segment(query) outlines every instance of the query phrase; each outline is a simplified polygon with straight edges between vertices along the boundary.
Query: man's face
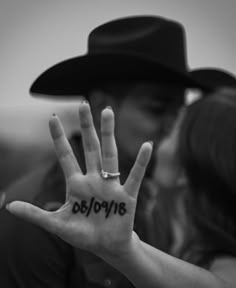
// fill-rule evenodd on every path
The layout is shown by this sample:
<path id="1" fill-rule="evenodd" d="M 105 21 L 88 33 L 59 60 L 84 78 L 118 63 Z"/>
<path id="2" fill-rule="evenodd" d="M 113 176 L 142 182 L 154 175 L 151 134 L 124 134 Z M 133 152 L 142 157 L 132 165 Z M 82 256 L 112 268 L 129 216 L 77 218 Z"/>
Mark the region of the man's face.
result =
<path id="1" fill-rule="evenodd" d="M 125 95 L 117 109 L 115 109 L 116 135 L 117 142 L 121 158 L 123 152 L 129 159 L 135 159 L 139 149 L 143 142 L 150 141 L 159 142 L 171 127 L 177 115 L 179 109 L 183 103 L 184 95 L 183 88 L 171 87 L 147 83 L 142 84 L 137 84 L 131 89 Z"/>

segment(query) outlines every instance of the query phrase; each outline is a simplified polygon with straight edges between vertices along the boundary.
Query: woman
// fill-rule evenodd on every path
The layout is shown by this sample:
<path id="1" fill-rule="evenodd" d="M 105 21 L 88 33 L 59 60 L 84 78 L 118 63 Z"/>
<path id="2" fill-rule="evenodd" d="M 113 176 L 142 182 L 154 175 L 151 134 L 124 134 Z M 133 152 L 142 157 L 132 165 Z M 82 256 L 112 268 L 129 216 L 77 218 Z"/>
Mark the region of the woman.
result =
<path id="1" fill-rule="evenodd" d="M 114 115 L 111 109 L 107 108 L 102 113 L 101 121 L 102 151 L 94 128 L 88 102 L 81 104 L 79 110 L 87 170 L 87 174 L 83 175 L 70 147 L 64 133 L 58 117 L 54 116 L 50 121 L 50 128 L 56 151 L 65 175 L 67 186 L 67 197 L 66 202 L 57 212 L 48 212 L 26 203 L 14 202 L 7 206 L 8 210 L 13 213 L 40 225 L 75 246 L 91 252 L 102 258 L 121 272 L 137 287 L 235 287 L 236 283 L 235 271 L 236 267 L 235 233 L 234 210 L 236 183 L 234 179 L 236 174 L 236 159 L 235 155 L 236 139 L 236 91 L 217 93 L 195 103 L 182 112 L 176 124 L 167 138 L 163 140 L 157 150 L 158 162 L 156 170 L 156 179 L 158 185 L 168 189 L 178 186 L 184 186 L 185 192 L 173 198 L 179 199 L 177 208 L 182 207 L 181 214 L 176 212 L 179 233 L 178 242 L 173 249 L 179 258 L 171 256 L 142 242 L 133 230 L 133 224 L 138 191 L 152 151 L 152 143 L 144 143 L 127 180 L 122 186 L 119 181 L 118 162 L 116 145 L 114 137 Z"/>
<path id="2" fill-rule="evenodd" d="M 176 201 L 176 208 L 173 216 L 175 240 L 172 249 L 172 254 L 202 267 L 209 268 L 215 258 L 228 254 L 232 256 L 236 256 L 236 227 L 235 218 L 236 184 L 235 180 L 236 160 L 235 152 L 236 138 L 236 90 L 221 90 L 222 92 L 210 96 L 191 105 L 183 111 L 170 135 L 161 142 L 157 151 L 158 164 L 155 172 L 157 185 L 173 191 L 173 187 L 179 187 L 178 194 L 173 197 Z"/>

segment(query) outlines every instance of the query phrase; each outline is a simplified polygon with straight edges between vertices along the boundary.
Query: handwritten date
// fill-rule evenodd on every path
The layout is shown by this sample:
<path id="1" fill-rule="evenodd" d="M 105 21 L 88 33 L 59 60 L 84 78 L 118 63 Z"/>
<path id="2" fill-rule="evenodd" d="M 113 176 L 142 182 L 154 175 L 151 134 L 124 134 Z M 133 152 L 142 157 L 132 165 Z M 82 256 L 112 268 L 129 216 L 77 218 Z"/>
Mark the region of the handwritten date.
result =
<path id="1" fill-rule="evenodd" d="M 79 213 L 84 214 L 88 217 L 92 211 L 97 214 L 98 213 L 102 211 L 106 212 L 105 213 L 105 218 L 109 217 L 111 213 L 116 214 L 120 214 L 118 215 L 122 216 L 127 212 L 126 207 L 126 203 L 124 202 L 117 203 L 113 199 L 110 203 L 107 201 L 98 202 L 94 197 L 92 197 L 89 202 L 83 199 L 80 203 L 76 202 L 75 202 L 72 208 L 72 212 L 75 214 Z"/>

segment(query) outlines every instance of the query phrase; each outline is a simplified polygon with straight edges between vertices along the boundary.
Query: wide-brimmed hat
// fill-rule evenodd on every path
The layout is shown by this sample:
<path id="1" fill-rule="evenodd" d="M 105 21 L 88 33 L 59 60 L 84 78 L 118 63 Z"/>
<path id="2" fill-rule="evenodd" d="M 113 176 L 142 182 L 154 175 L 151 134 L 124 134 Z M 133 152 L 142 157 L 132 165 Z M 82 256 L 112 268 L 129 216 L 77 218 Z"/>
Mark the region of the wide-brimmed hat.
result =
<path id="1" fill-rule="evenodd" d="M 227 87 L 236 89 L 236 78 L 234 74 L 226 70 L 221 68 L 209 67 L 202 67 L 192 70 L 190 73 L 193 78 L 202 83 L 205 83 L 205 85 L 209 85 L 215 90 L 216 90 L 222 87 Z"/>
<path id="2" fill-rule="evenodd" d="M 59 63 L 50 68 L 40 75 L 33 84 L 30 89 L 31 94 L 62 95 L 78 95 L 86 93 L 92 88 L 101 87 L 105 83 L 109 83 L 139 81 L 150 81 L 158 83 L 171 83 L 186 87 L 196 87 L 208 89 L 209 87 L 192 78 L 188 72 L 186 57 L 186 53 L 185 32 L 183 27 L 180 23 L 160 17 L 154 16 L 135 16 L 118 19 L 108 22 L 94 29 L 90 34 L 88 40 L 88 51 L 85 55 L 69 59 Z"/>

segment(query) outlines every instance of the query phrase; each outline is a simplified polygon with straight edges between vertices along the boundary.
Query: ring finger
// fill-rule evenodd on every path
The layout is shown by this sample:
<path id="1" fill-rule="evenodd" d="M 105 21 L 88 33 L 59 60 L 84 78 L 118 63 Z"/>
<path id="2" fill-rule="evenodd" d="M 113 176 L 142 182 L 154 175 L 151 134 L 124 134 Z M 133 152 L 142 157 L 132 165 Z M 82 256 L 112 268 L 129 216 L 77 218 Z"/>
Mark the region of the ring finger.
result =
<path id="1" fill-rule="evenodd" d="M 114 128 L 115 124 L 114 119 L 114 114 L 111 108 L 109 107 L 108 107 L 102 111 L 101 120 L 101 129 L 102 151 L 102 167 L 104 171 L 111 173 L 118 173 L 119 169 L 118 168 L 118 155 L 116 143 L 114 133 Z"/>

